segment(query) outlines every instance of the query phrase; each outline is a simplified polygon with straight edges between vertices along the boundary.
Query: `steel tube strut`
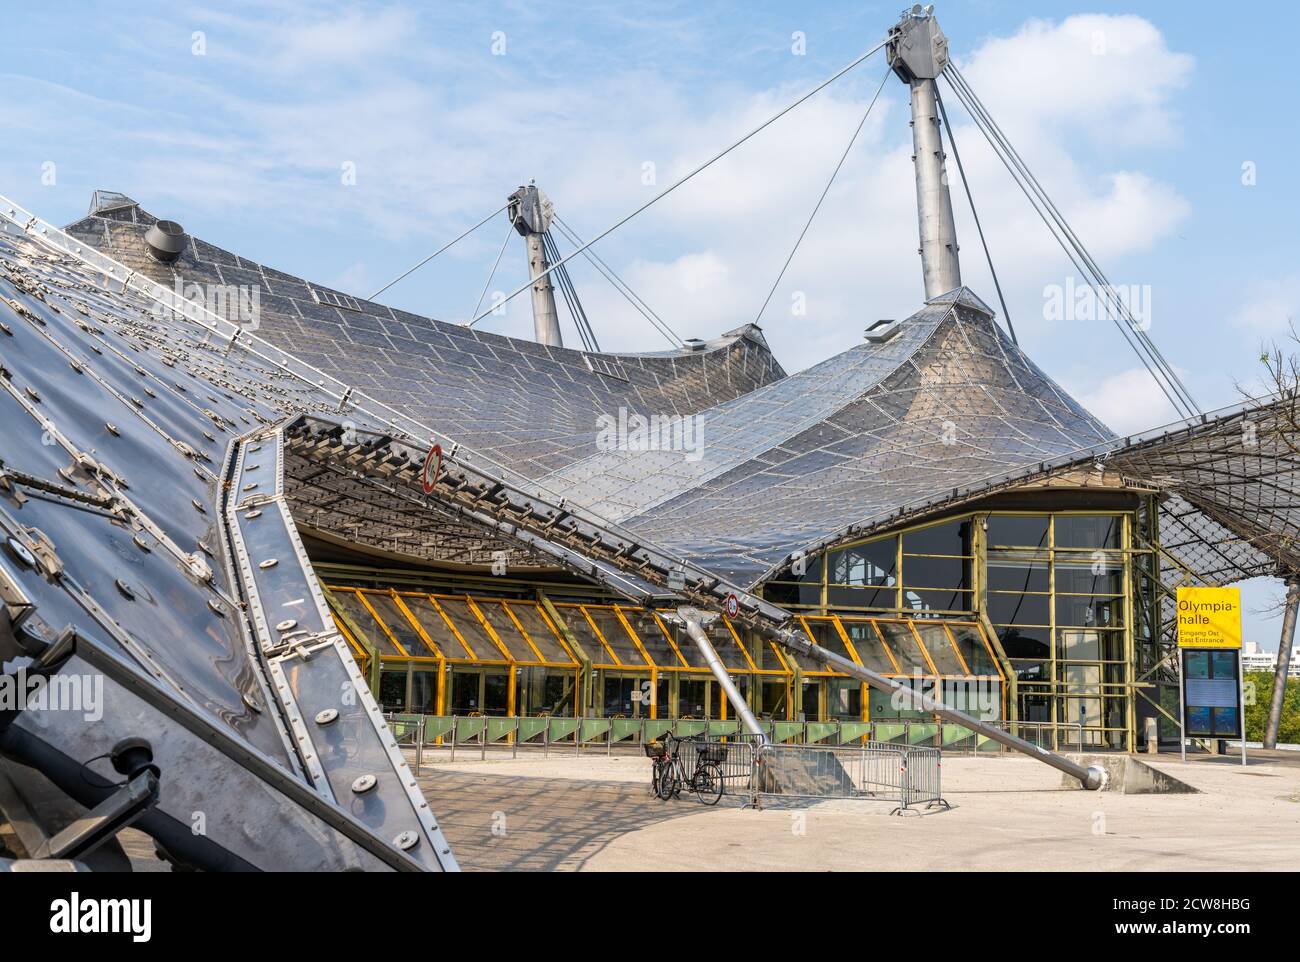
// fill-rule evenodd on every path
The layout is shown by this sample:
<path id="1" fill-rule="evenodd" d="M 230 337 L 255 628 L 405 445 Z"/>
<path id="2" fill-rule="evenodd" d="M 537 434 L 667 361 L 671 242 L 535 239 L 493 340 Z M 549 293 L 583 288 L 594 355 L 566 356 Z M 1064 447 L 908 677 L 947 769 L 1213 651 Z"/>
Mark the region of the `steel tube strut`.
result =
<path id="1" fill-rule="evenodd" d="M 746 729 L 763 743 L 767 743 L 766 734 L 733 681 L 702 627 L 700 612 L 695 608 L 681 607 L 677 613 L 688 633 L 699 649 L 707 665 Z"/>
<path id="2" fill-rule="evenodd" d="M 815 644 L 799 631 L 778 632 L 774 637 L 780 644 L 838 671 L 856 678 L 883 692 L 902 695 L 920 710 L 934 713 L 947 720 L 972 730 L 1012 749 L 1035 758 L 1079 780 L 1085 789 L 1094 790 L 1102 788 L 1107 780 L 1107 773 L 1099 767 L 1087 767 L 1015 736 L 997 727 L 949 707 L 934 698 L 898 681 L 885 677 Z"/>

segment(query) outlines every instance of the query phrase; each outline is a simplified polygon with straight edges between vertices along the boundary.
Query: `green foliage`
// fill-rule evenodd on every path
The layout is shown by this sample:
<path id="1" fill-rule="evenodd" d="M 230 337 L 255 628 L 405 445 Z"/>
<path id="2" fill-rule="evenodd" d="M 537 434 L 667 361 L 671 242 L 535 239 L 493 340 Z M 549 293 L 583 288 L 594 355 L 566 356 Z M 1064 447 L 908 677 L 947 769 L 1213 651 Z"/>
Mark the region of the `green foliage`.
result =
<path id="1" fill-rule="evenodd" d="M 1247 741 L 1261 741 L 1272 696 L 1274 676 L 1271 672 L 1249 672 L 1245 675 L 1246 695 Z M 1290 678 L 1286 684 L 1278 743 L 1300 744 L 1300 679 Z M 1250 704 L 1252 683 L 1254 687 L 1254 704 Z"/>

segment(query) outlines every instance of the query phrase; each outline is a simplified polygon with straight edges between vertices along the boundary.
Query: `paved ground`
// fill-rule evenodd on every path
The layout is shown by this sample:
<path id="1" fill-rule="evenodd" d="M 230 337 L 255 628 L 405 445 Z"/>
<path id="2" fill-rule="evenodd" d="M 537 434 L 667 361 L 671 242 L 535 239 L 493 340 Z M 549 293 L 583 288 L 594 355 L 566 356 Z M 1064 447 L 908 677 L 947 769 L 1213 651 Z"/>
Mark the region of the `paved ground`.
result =
<path id="1" fill-rule="evenodd" d="M 1158 767 L 1202 790 L 1196 795 L 1133 796 L 1061 790 L 1059 774 L 1027 758 L 944 759 L 944 792 L 954 809 L 913 818 L 888 818 L 889 805 L 866 802 L 829 802 L 757 812 L 729 806 L 706 810 L 690 799 L 662 803 L 647 795 L 648 761 L 630 756 L 490 758 L 486 761 L 428 759 L 422 784 L 464 869 L 594 870 L 623 871 L 803 870 L 814 871 L 880 869 L 884 852 L 893 867 L 917 870 L 1283 870 L 1300 864 L 1300 768 L 1271 760 L 1254 760 L 1247 769 L 1206 758 L 1184 764 L 1161 758 Z"/>
<path id="2" fill-rule="evenodd" d="M 1185 766 L 1174 756 L 1160 756 L 1156 766 L 1201 790 L 1197 795 L 1134 796 L 1062 790 L 1059 774 L 1029 759 L 944 757 L 943 792 L 954 808 L 911 818 L 888 817 L 890 803 L 828 802 L 755 811 L 741 809 L 730 799 L 709 810 L 690 798 L 663 803 L 648 794 L 649 761 L 630 754 L 488 756 L 485 762 L 461 752 L 452 764 L 446 754 L 427 753 L 420 782 L 463 868 L 472 871 L 823 871 L 881 869 L 884 853 L 893 867 L 915 870 L 1222 870 L 1227 871 L 1292 870 L 1300 859 L 1300 753 L 1251 751 L 1251 764 L 1243 770 L 1237 756 L 1191 756 Z M 137 871 L 169 869 L 153 856 L 151 839 L 130 829 L 119 836 Z"/>

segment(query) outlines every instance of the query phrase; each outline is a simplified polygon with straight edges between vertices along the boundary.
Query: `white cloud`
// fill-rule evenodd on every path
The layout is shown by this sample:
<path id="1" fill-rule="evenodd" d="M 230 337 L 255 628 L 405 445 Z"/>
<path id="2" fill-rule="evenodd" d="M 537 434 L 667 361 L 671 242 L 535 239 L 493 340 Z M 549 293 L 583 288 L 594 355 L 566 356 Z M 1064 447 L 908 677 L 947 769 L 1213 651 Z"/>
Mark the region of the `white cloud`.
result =
<path id="1" fill-rule="evenodd" d="M 136 192 L 145 206 L 220 225 L 237 207 L 303 237 L 336 236 L 348 243 L 317 275 L 386 280 L 494 208 L 514 186 L 535 176 L 567 221 L 590 238 L 807 89 L 813 76 L 758 91 L 731 83 L 700 83 L 690 67 L 663 56 L 626 67 L 612 51 L 590 51 L 604 59 L 600 82 L 528 58 L 527 32 L 511 29 L 511 56 L 491 58 L 481 25 L 448 40 L 430 10 L 387 9 L 360 19 L 345 5 L 308 12 L 284 2 L 271 13 L 200 10 L 193 19 L 208 30 L 208 60 L 150 61 L 161 47 L 144 33 L 138 70 L 166 72 L 169 95 L 153 114 L 136 104 L 44 90 L 39 118 L 15 113 L 31 89 L 17 80 L 0 121 L 39 122 L 91 162 L 121 172 L 122 182 L 97 185 Z M 1124 256 L 1152 249 L 1189 215 L 1177 189 L 1142 171 L 1140 149 L 1168 142 L 1178 130 L 1171 101 L 1192 70 L 1191 58 L 1170 51 L 1156 27 L 1139 17 L 1088 17 L 1029 22 L 1012 36 L 987 39 L 961 60 L 966 74 L 1116 284 L 1144 282 L 1122 272 Z M 601 243 L 598 250 L 667 321 L 684 335 L 708 337 L 753 319 L 886 68 L 877 58 L 803 105 Z M 863 326 L 881 317 L 906 317 L 922 302 L 905 87 L 892 79 L 762 320 L 781 363 L 793 371 L 860 341 Z M 1032 350 L 1060 334 L 1041 321 L 1043 285 L 1061 282 L 1068 265 L 994 156 L 950 101 L 957 138 L 1022 341 Z M 446 317 L 462 317 L 477 296 L 506 227 L 502 221 L 444 255 L 454 269 L 430 268 L 387 296 L 397 305 Z M 580 260 L 571 269 L 603 346 L 628 350 L 659 349 L 663 344 L 633 309 Z M 963 194 L 954 192 L 965 277 L 991 304 L 995 301 Z M 522 250 L 509 249 L 492 289 L 512 290 L 522 282 Z M 486 329 L 527 334 L 525 294 L 504 318 L 485 318 Z M 270 252 L 244 251 L 291 271 L 302 251 Z M 674 43 L 694 53 L 690 24 L 674 25 Z M 357 186 L 340 186 L 342 162 L 356 163 Z M 403 252 L 358 264 L 374 239 L 376 248 Z M 657 185 L 641 184 L 646 161 L 656 164 Z M 1107 38 L 1104 58 L 1090 52 L 1097 31 Z M 807 300 L 806 316 L 790 310 L 796 291 Z M 556 39 L 573 52 L 580 39 Z"/>
<path id="2" fill-rule="evenodd" d="M 1241 307 L 1231 318 L 1234 325 L 1261 337 L 1273 337 L 1287 333 L 1290 327 L 1300 316 L 1300 275 L 1290 275 L 1285 277 L 1258 282 L 1249 290 Z"/>
<path id="3" fill-rule="evenodd" d="M 1126 435 L 1142 432 L 1181 420 L 1155 380 L 1145 368 L 1132 368 L 1108 377 L 1095 384 L 1080 384 L 1070 393 L 1092 413 L 1116 433 Z M 1178 376 L 1185 379 L 1185 372 L 1179 370 Z"/>

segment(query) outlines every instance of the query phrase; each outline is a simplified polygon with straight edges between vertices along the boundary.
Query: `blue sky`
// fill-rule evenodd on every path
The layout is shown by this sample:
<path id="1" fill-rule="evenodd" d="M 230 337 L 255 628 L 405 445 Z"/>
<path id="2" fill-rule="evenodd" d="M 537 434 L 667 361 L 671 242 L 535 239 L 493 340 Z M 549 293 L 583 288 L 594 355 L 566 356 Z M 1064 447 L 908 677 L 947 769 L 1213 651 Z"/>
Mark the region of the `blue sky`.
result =
<path id="1" fill-rule="evenodd" d="M 589 237 L 875 43 L 898 17 L 901 3 L 560 3 L 272 3 L 9 4 L 0 121 L 0 192 L 59 224 L 82 216 L 94 188 L 118 189 L 211 242 L 294 273 L 365 296 L 498 206 L 515 186 L 535 177 L 567 222 Z M 1206 410 L 1239 400 L 1237 385 L 1257 377 L 1261 342 L 1285 334 L 1288 316 L 1300 315 L 1299 187 L 1291 169 L 1300 137 L 1285 107 L 1296 90 L 1283 58 L 1226 36 L 1223 5 L 1202 2 L 1022 3 L 949 1 L 936 6 L 957 62 L 1114 280 L 1150 291 L 1151 334 Z M 707 337 L 752 320 L 886 67 L 878 55 L 602 243 L 598 251 L 682 335 Z M 892 80 L 761 323 L 781 361 L 792 371 L 855 344 L 872 320 L 910 315 L 921 299 L 904 86 Z M 1046 319 L 1044 290 L 1067 280 L 1067 263 L 950 96 L 949 109 L 1023 347 L 1050 373 L 1118 431 L 1153 427 L 1173 417 L 1109 323 Z M 398 307 L 455 321 L 469 314 L 508 228 L 502 216 L 382 298 Z M 665 343 L 596 275 L 580 263 L 572 271 L 604 347 L 657 350 Z M 957 205 L 965 281 L 992 302 L 994 294 L 967 212 Z M 522 246 L 512 241 L 491 289 L 510 292 L 526 278 Z M 522 297 L 485 327 L 525 335 L 531 325 Z M 1268 11 L 1269 34 L 1288 37 L 1300 24 L 1296 9 L 1278 4 Z M 1247 636 L 1275 646 L 1277 622 L 1250 615 Z M 1252 585 L 1246 607 L 1265 607 L 1272 590 Z M 796 295 L 808 303 L 806 317 L 790 311 Z M 1255 170 L 1254 186 L 1242 184 L 1245 163 Z"/>

